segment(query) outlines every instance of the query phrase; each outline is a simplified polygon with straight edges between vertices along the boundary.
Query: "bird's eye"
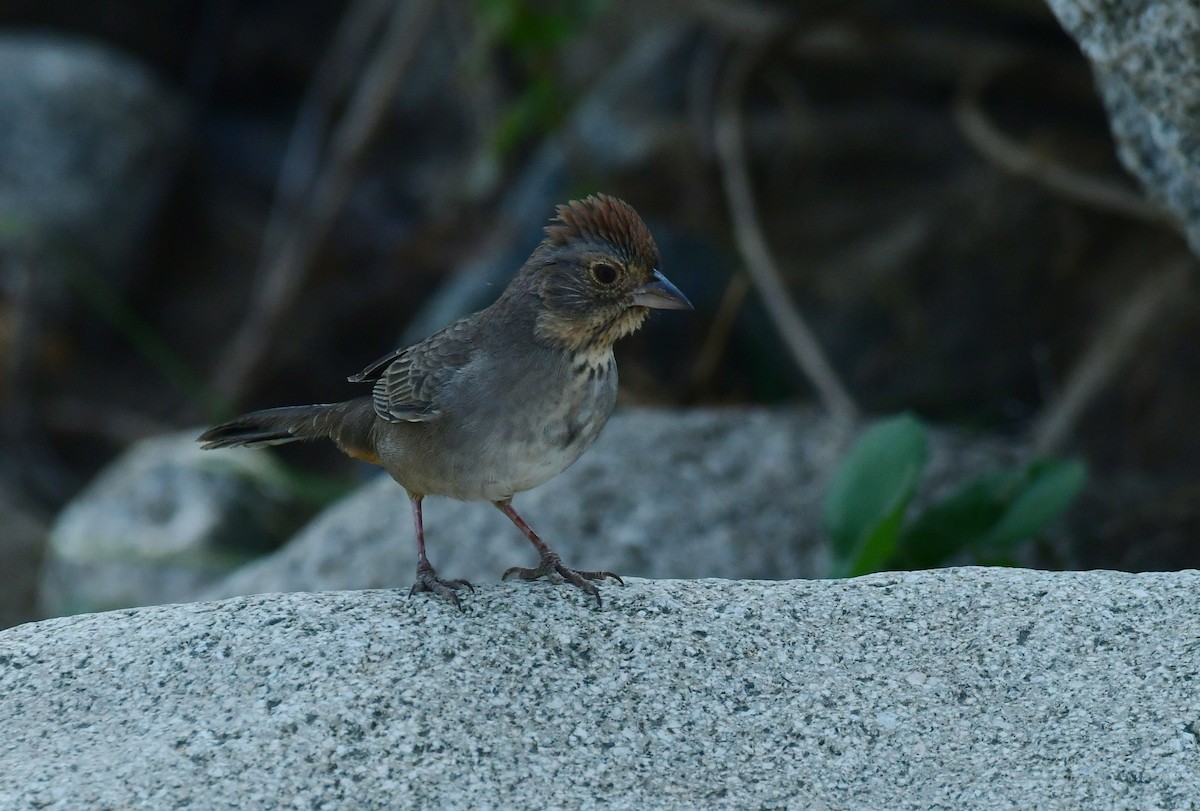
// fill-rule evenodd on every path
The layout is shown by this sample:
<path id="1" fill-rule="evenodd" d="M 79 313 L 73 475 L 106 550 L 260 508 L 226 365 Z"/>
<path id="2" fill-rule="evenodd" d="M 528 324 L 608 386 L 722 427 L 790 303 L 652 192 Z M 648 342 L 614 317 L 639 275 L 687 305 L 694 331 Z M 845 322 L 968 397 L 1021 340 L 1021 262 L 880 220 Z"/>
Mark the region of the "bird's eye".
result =
<path id="1" fill-rule="evenodd" d="M 591 268 L 591 274 L 594 280 L 601 285 L 609 285 L 616 281 L 618 273 L 616 268 L 612 265 L 607 263 L 598 263 Z"/>

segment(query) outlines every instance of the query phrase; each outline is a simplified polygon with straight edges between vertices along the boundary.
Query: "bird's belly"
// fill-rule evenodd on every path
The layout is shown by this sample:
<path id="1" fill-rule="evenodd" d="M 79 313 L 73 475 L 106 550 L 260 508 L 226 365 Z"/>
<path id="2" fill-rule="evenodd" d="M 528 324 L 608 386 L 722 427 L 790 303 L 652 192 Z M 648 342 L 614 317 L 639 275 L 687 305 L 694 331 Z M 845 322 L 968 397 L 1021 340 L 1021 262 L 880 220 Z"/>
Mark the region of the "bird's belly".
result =
<path id="1" fill-rule="evenodd" d="M 600 402 L 590 402 L 571 408 L 563 408 L 519 428 L 497 433 L 486 443 L 478 465 L 472 467 L 459 481 L 471 483 L 473 493 L 458 497 L 494 500 L 505 498 L 537 486 L 556 476 L 577 460 L 584 451 L 593 444 L 611 413 L 611 406 Z"/>
<path id="2" fill-rule="evenodd" d="M 577 390 L 552 401 L 532 401 L 508 420 L 480 419 L 444 432 L 436 442 L 420 443 L 420 465 L 404 464 L 411 459 L 412 446 L 397 459 L 398 465 L 387 465 L 394 477 L 411 492 L 447 496 L 462 500 L 501 500 L 544 483 L 572 464 L 598 437 L 615 404 L 615 380 L 581 380 Z"/>
<path id="3" fill-rule="evenodd" d="M 493 475 L 480 477 L 479 484 L 482 490 L 499 493 L 498 497 L 504 497 L 533 488 L 556 476 L 577 460 L 591 444 L 599 430 L 598 425 L 595 434 L 570 443 L 557 441 L 526 443 L 516 442 L 509 445 L 504 455 L 510 462 L 493 471 Z"/>

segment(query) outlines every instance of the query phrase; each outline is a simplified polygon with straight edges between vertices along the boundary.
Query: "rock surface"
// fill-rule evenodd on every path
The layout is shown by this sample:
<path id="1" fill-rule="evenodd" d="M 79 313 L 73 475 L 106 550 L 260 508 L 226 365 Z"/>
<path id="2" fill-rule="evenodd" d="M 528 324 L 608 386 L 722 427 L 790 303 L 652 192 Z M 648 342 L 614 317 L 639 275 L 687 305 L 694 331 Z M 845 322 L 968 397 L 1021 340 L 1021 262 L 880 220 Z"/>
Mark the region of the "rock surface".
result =
<path id="1" fill-rule="evenodd" d="M 632 409 L 616 413 L 594 447 L 562 475 L 514 500 L 515 507 L 571 566 L 645 577 L 711 577 L 783 579 L 824 574 L 828 555 L 820 522 L 820 505 L 830 473 L 840 456 L 839 433 L 830 422 L 810 411 L 787 409 L 699 409 L 683 411 Z M 402 490 L 386 475 L 321 514 L 280 551 L 246 566 L 203 595 L 209 599 L 259 592 L 408 586 L 415 571 L 415 544 L 408 502 Z M 488 504 L 426 499 L 425 522 L 430 559 L 443 576 L 494 582 L 508 566 L 536 564 L 534 550 L 506 518 Z M 959 484 L 966 475 L 1003 462 L 1007 451 L 1001 445 L 934 431 L 926 487 L 932 491 Z"/>
<path id="2" fill-rule="evenodd" d="M 38 599 L 44 617 L 171 601 L 198 592 L 262 552 L 280 544 L 306 517 L 270 456 L 241 449 L 203 452 L 195 442 L 198 429 L 138 443 L 114 462 L 64 509 L 50 530 Z"/>
<path id="3" fill-rule="evenodd" d="M 1152 198 L 1165 204 L 1183 225 L 1193 251 L 1200 254 L 1200 140 L 1195 137 L 1196 111 L 1200 105 L 1200 9 L 1193 0 L 1114 3 L 1107 0 L 1047 0 L 1051 8 L 1091 62 L 1124 165 L 1142 181 Z"/>
<path id="4" fill-rule="evenodd" d="M 128 277 L 136 247 L 181 156 L 186 134 L 186 107 L 142 65 L 106 46 L 78 38 L 11 32 L 0 35 L 0 147 L 0 288 L 15 288 L 16 295 L 34 295 L 43 308 L 57 308 L 80 283 L 76 275 L 96 286 L 87 274 L 103 275 L 102 290 L 121 289 Z M 19 278 L 27 273 L 33 280 L 25 283 Z M 34 284 L 34 291 L 20 289 Z"/>
<path id="5" fill-rule="evenodd" d="M 606 609 L 597 612 L 573 589 L 526 583 L 485 586 L 467 600 L 465 614 L 433 599 L 390 591 L 273 595 L 55 619 L 0 632 L 0 808 L 202 808 L 237 798 L 242 807 L 399 808 L 464 807 L 683 808 L 1194 808 L 1200 795 L 1200 616 L 1194 608 L 1200 573 L 1045 573 L 1026 570 L 959 569 L 812 582 L 638 581 L 610 590 Z"/>

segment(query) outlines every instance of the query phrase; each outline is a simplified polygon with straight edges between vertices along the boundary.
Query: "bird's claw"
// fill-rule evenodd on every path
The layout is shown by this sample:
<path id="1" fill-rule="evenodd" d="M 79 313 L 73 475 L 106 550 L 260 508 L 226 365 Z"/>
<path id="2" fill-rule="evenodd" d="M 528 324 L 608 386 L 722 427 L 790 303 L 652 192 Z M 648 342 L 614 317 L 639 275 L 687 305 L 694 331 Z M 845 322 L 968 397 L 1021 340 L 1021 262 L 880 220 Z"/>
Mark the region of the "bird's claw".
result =
<path id="1" fill-rule="evenodd" d="M 461 611 L 463 610 L 456 591 L 465 588 L 474 593 L 474 587 L 470 582 L 464 579 L 440 579 L 431 565 L 418 565 L 417 578 L 410 589 L 409 596 L 423 592 L 429 592 L 448 601 Z"/>
<path id="2" fill-rule="evenodd" d="M 603 605 L 599 591 L 591 581 L 601 581 L 607 578 L 611 578 L 624 585 L 622 578 L 614 573 L 606 571 L 587 571 L 575 570 L 565 566 L 557 554 L 551 553 L 543 556 L 536 568 L 511 567 L 504 572 L 501 579 L 505 580 L 514 575 L 522 580 L 531 581 L 544 577 L 551 582 L 557 584 L 569 582 L 596 599 L 599 608 Z"/>

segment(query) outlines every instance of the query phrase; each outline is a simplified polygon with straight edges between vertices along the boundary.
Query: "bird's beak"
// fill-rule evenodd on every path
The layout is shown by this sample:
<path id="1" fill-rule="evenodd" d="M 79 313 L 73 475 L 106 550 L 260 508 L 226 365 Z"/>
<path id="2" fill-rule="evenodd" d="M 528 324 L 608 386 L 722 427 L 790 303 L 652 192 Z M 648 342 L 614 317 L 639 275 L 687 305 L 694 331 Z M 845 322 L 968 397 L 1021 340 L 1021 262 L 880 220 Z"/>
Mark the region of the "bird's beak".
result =
<path id="1" fill-rule="evenodd" d="M 674 309 L 689 310 L 694 309 L 684 294 L 680 291 L 658 270 L 653 270 L 653 279 L 635 292 L 633 296 L 633 305 L 659 309 Z"/>

